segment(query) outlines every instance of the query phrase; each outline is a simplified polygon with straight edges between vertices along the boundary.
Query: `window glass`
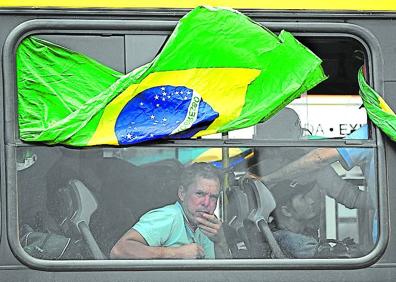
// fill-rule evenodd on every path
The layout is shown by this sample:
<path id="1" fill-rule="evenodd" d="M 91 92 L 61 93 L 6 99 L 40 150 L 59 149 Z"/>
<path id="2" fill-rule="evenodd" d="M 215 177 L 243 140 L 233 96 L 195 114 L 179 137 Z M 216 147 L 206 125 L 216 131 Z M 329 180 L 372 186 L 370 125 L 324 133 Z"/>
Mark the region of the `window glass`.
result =
<path id="1" fill-rule="evenodd" d="M 154 148 L 150 147 L 71 149 L 60 147 L 35 147 L 17 147 L 17 180 L 20 238 L 21 245 L 28 254 L 34 257 L 53 260 L 109 258 L 112 249 L 124 234 L 139 222 L 139 226 L 135 228 L 144 234 L 146 243 L 156 244 L 155 236 L 160 236 L 161 246 L 177 247 L 198 242 L 210 249 L 213 244 L 202 238 L 202 226 L 196 229 L 185 220 L 198 209 L 206 209 L 211 201 L 217 205 L 216 211 L 211 210 L 222 222 L 226 241 L 231 252 L 230 258 L 274 258 L 284 256 L 288 258 L 346 258 L 361 257 L 370 251 L 378 239 L 377 200 L 377 190 L 373 148 L 340 148 L 256 147 L 211 148 L 185 147 Z M 205 183 L 197 188 L 204 190 L 195 195 L 186 193 L 189 197 L 180 196 L 180 186 L 187 182 L 182 173 L 193 162 L 203 162 L 212 164 L 223 178 L 224 194 L 220 195 L 216 189 L 207 192 Z M 326 156 L 335 154 L 323 163 L 303 167 L 293 162 L 303 156 L 308 163 L 311 156 Z M 180 223 L 175 223 L 177 216 L 173 209 L 179 199 L 182 213 L 187 214 Z M 149 211 L 168 205 L 169 211 L 158 211 L 154 217 L 141 217 Z M 274 241 L 270 240 L 262 225 L 268 221 Z M 182 239 L 173 239 L 181 233 L 188 237 Z M 86 233 L 91 233 L 94 241 L 90 242 Z M 189 183 L 195 183 L 195 175 Z"/>
<path id="2" fill-rule="evenodd" d="M 315 95 L 319 97 L 311 96 L 298 99 L 283 109 L 267 121 L 250 128 L 250 133 L 245 128 L 244 135 L 241 130 L 230 133 L 230 138 L 240 136 L 251 136 L 255 139 L 261 140 L 282 139 L 316 140 L 326 138 L 351 138 L 350 134 L 367 124 L 367 114 L 365 110 L 359 107 L 362 105 L 360 96 L 352 96 L 348 97 L 344 96 L 327 96 Z M 351 137 L 357 139 L 367 139 L 368 135 L 367 126 L 364 134 L 358 137 Z M 316 102 L 313 104 L 308 104 L 303 102 L 309 99 Z"/>
<path id="3" fill-rule="evenodd" d="M 358 95 L 321 95 L 309 94 L 297 99 L 291 103 L 290 107 L 298 114 L 303 131 L 302 135 L 306 138 L 324 137 L 333 138 L 343 138 L 367 123 L 367 114 L 365 109 L 361 107 L 363 103 L 361 97 Z"/>
<path id="4" fill-rule="evenodd" d="M 269 119 L 255 126 L 228 132 L 228 139 L 303 139 L 308 140 L 312 139 L 343 138 L 367 123 L 367 114 L 362 105 L 357 82 L 357 71 L 365 63 L 366 53 L 363 45 L 355 39 L 343 37 L 335 37 L 329 38 L 300 36 L 299 40 L 323 60 L 323 68 L 328 78 L 311 90 L 289 104 L 286 110 L 282 110 Z M 147 34 L 131 34 L 105 37 L 101 36 L 41 35 L 41 38 L 87 55 L 120 72 L 127 73 L 143 65 L 152 61 L 168 38 L 168 34 L 151 32 Z M 203 136 L 202 139 L 222 139 L 222 134 L 213 134 L 208 136 Z M 328 48 L 331 44 L 335 48 Z M 119 50 L 114 52 L 109 50 Z"/>
<path id="5" fill-rule="evenodd" d="M 367 124 L 367 114 L 364 108 L 362 108 L 362 101 L 359 95 L 306 95 L 294 101 L 286 107 L 281 110 L 268 120 L 251 127 L 246 128 L 229 132 L 228 137 L 231 139 L 244 139 L 267 140 L 276 139 L 291 140 L 316 140 L 326 138 L 344 138 L 361 127 Z M 203 138 L 220 138 L 220 135 L 211 135 Z M 368 139 L 368 132 L 366 129 L 366 135 L 356 139 Z"/>
<path id="6" fill-rule="evenodd" d="M 365 62 L 366 53 L 363 46 L 355 40 L 346 38 L 310 38 L 300 37 L 299 40 L 308 47 L 323 60 L 323 67 L 328 79 L 290 103 L 287 109 L 282 110 L 267 121 L 250 128 L 229 132 L 229 138 L 234 139 L 303 139 L 308 140 L 312 139 L 343 138 L 367 123 L 367 115 L 365 110 L 362 106 L 362 100 L 359 95 L 359 90 L 357 80 L 357 71 Z M 331 45 L 337 48 L 327 48 Z"/>
<path id="7" fill-rule="evenodd" d="M 357 70 L 364 62 L 364 47 L 354 39 L 337 38 L 301 37 L 301 41 L 322 58 L 325 71 L 329 79 L 291 103 L 268 120 L 253 127 L 202 137 L 202 139 L 254 139 L 257 146 L 220 147 L 221 142 L 215 141 L 216 147 L 206 140 L 180 141 L 171 142 L 160 145 L 147 143 L 137 146 L 116 148 L 112 147 L 74 148 L 26 144 L 16 147 L 16 178 L 19 238 L 24 251 L 32 257 L 50 260 L 70 260 L 148 258 L 135 246 L 122 245 L 128 239 L 144 245 L 180 248 L 165 258 L 227 258 L 231 259 L 318 258 L 324 259 L 362 257 L 371 251 L 378 240 L 377 180 L 375 158 L 376 149 L 363 142 L 363 147 L 295 147 L 295 140 L 327 139 L 331 138 L 370 139 L 366 113 L 363 109 L 357 86 Z M 69 42 L 68 36 L 47 36 L 43 37 L 83 52 L 95 44 L 94 57 L 98 59 L 107 55 L 109 46 L 118 46 L 111 60 L 114 68 L 122 72 L 127 72 L 153 59 L 167 38 L 167 34 L 157 34 L 153 33 L 108 37 L 105 44 L 100 44 L 102 37 L 92 38 L 86 42 L 78 36 Z M 215 168 L 223 189 L 218 191 L 217 181 L 197 181 L 212 178 L 183 173 L 192 163 L 208 163 Z M 226 253 L 217 253 L 213 245 L 226 242 Z M 284 147 L 275 143 L 267 144 L 267 140 L 289 140 Z M 220 236 L 213 237 L 213 228 L 219 228 L 222 221 Z M 161 252 L 152 258 L 165 257 Z M 205 219 L 205 224 L 196 218 Z M 119 252 L 126 249 L 131 252 Z"/>
<path id="8" fill-rule="evenodd" d="M 77 35 L 40 35 L 39 38 L 80 53 L 86 55 L 111 68 L 114 70 L 121 72 L 125 72 L 125 56 L 128 52 L 125 52 L 125 43 L 124 36 L 119 36 L 111 35 L 113 36 Z"/>

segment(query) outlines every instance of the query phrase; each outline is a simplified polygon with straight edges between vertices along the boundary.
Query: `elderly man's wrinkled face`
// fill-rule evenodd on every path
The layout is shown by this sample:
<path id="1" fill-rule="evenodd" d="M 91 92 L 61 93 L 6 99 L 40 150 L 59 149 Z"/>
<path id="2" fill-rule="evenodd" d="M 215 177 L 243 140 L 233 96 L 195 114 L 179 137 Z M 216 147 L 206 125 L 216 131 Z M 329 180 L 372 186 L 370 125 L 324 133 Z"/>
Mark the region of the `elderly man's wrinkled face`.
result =
<path id="1" fill-rule="evenodd" d="M 213 214 L 215 210 L 217 205 L 217 201 L 219 197 L 220 189 L 220 182 L 216 179 L 208 179 L 201 177 L 196 177 L 196 181 L 188 187 L 180 187 L 178 194 L 181 204 L 186 215 L 189 221 L 193 225 L 197 225 L 197 218 L 202 216 L 203 213 Z"/>

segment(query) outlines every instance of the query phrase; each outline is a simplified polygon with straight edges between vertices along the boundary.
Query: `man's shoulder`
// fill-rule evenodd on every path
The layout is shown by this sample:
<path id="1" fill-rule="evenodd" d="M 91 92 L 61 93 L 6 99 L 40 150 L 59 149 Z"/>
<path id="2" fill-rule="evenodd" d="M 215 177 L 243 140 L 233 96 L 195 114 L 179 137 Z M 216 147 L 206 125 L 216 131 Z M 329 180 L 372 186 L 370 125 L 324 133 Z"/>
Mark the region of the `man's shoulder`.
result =
<path id="1" fill-rule="evenodd" d="M 178 203 L 176 202 L 177 203 L 167 205 L 165 206 L 154 209 L 147 212 L 146 214 L 163 214 L 167 215 L 172 216 L 179 214 L 181 214 L 181 210 Z"/>
<path id="2" fill-rule="evenodd" d="M 176 204 L 172 204 L 151 210 L 142 215 L 137 223 L 132 227 L 136 230 L 141 231 L 142 228 L 148 228 L 146 227 L 152 228 L 163 227 L 174 224 L 176 222 L 180 222 L 182 219 L 182 214 L 179 210 L 177 203 Z"/>

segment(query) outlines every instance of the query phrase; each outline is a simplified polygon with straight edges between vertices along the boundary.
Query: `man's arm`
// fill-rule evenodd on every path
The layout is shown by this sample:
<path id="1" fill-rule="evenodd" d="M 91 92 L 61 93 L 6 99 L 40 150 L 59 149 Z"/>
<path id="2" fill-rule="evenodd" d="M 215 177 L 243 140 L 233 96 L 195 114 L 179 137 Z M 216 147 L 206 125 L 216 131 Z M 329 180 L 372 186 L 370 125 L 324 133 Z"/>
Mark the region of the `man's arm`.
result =
<path id="1" fill-rule="evenodd" d="M 327 166 L 319 171 L 316 175 L 317 182 L 321 190 L 325 191 L 326 195 L 334 199 L 348 208 L 373 208 L 371 201 L 368 201 L 368 195 L 367 191 L 360 190 L 358 186 L 351 183 L 341 178 L 334 170 L 331 166 Z"/>
<path id="2" fill-rule="evenodd" d="M 340 156 L 336 148 L 317 148 L 308 153 L 302 157 L 282 168 L 268 175 L 262 177 L 261 179 L 264 183 L 269 184 L 282 180 L 286 178 L 294 178 L 304 173 L 309 173 L 315 171 L 324 167 L 338 160 L 339 160 Z"/>
<path id="3" fill-rule="evenodd" d="M 194 243 L 185 245 L 178 247 L 163 247 L 161 246 L 157 247 L 149 246 L 141 234 L 135 230 L 131 229 L 121 237 L 119 241 L 115 245 L 112 249 L 110 254 L 110 258 L 115 259 L 177 259 L 175 258 L 187 259 L 204 258 L 204 252 L 203 248 L 199 245 Z"/>
<path id="4" fill-rule="evenodd" d="M 215 258 L 231 258 L 231 256 L 222 226 L 222 222 L 213 214 L 203 213 L 201 218 L 196 218 L 199 224 L 198 226 L 201 230 L 210 240 L 214 242 Z"/>

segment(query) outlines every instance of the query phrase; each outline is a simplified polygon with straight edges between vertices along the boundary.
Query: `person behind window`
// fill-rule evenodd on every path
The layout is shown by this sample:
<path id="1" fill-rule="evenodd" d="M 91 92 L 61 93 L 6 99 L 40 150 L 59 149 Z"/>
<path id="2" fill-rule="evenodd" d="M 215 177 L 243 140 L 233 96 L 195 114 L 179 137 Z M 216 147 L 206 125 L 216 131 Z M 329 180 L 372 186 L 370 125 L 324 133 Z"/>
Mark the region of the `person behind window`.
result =
<path id="1" fill-rule="evenodd" d="M 229 251 L 225 238 L 222 223 L 214 214 L 221 189 L 221 179 L 217 171 L 211 165 L 204 163 L 194 163 L 186 168 L 181 176 L 181 184 L 178 190 L 178 201 L 174 204 L 165 206 L 161 208 L 152 210 L 143 215 L 135 225 L 121 237 L 111 250 L 110 257 L 114 259 L 190 259 L 205 258 L 209 259 L 229 257 Z"/>
<path id="2" fill-rule="evenodd" d="M 311 258 L 315 256 L 319 244 L 317 236 L 318 232 L 311 228 L 311 221 L 317 216 L 319 211 L 315 206 L 315 199 L 310 196 L 310 192 L 314 186 L 314 182 L 303 185 L 294 180 L 286 180 L 280 182 L 275 186 L 271 190 L 277 204 L 277 207 L 273 213 L 275 221 L 275 226 L 273 226 L 273 234 L 281 249 L 288 258 Z"/>
<path id="3" fill-rule="evenodd" d="M 363 191 L 356 189 L 346 182 L 343 184 L 335 178 L 332 178 L 333 182 L 328 185 L 324 185 L 318 180 L 318 185 L 322 187 L 329 196 L 333 197 L 336 201 L 341 203 L 350 208 L 366 208 L 370 209 L 370 216 L 372 223 L 372 241 L 376 242 L 378 238 L 378 226 L 376 214 L 376 199 L 375 176 L 373 150 L 366 148 L 343 147 L 339 148 L 318 148 L 311 151 L 305 155 L 280 169 L 261 178 L 262 181 L 268 185 L 286 178 L 285 175 L 289 179 L 294 178 L 302 174 L 322 173 L 324 169 L 328 168 L 329 164 L 339 161 L 346 170 L 350 170 L 353 166 L 358 166 L 361 168 L 367 184 L 367 190 Z M 368 139 L 368 126 L 364 125 L 357 130 L 347 136 L 346 139 Z M 326 179 L 325 174 L 330 171 L 328 170 L 319 178 Z"/>
<path id="4" fill-rule="evenodd" d="M 372 207 L 373 203 L 368 201 L 366 193 L 362 191 L 355 185 L 341 178 L 330 165 L 333 162 L 340 160 L 343 166 L 346 170 L 350 170 L 353 166 L 358 165 L 365 168 L 365 174 L 368 179 L 369 187 L 373 186 L 374 177 L 372 167 L 372 155 L 371 151 L 364 148 L 324 148 L 316 149 L 289 147 L 282 147 L 274 149 L 269 149 L 262 152 L 267 158 L 260 161 L 249 169 L 255 175 L 261 175 L 260 179 L 269 186 L 281 180 L 297 178 L 300 183 L 305 184 L 306 174 L 308 171 L 311 177 L 317 180 L 318 188 L 323 191 L 330 197 L 349 208 L 361 208 Z M 255 139 L 305 139 L 298 114 L 292 109 L 287 107 L 280 110 L 277 114 L 267 121 L 261 124 L 257 125 Z M 367 125 L 365 125 L 348 136 L 345 139 L 368 139 L 368 130 Z"/>

